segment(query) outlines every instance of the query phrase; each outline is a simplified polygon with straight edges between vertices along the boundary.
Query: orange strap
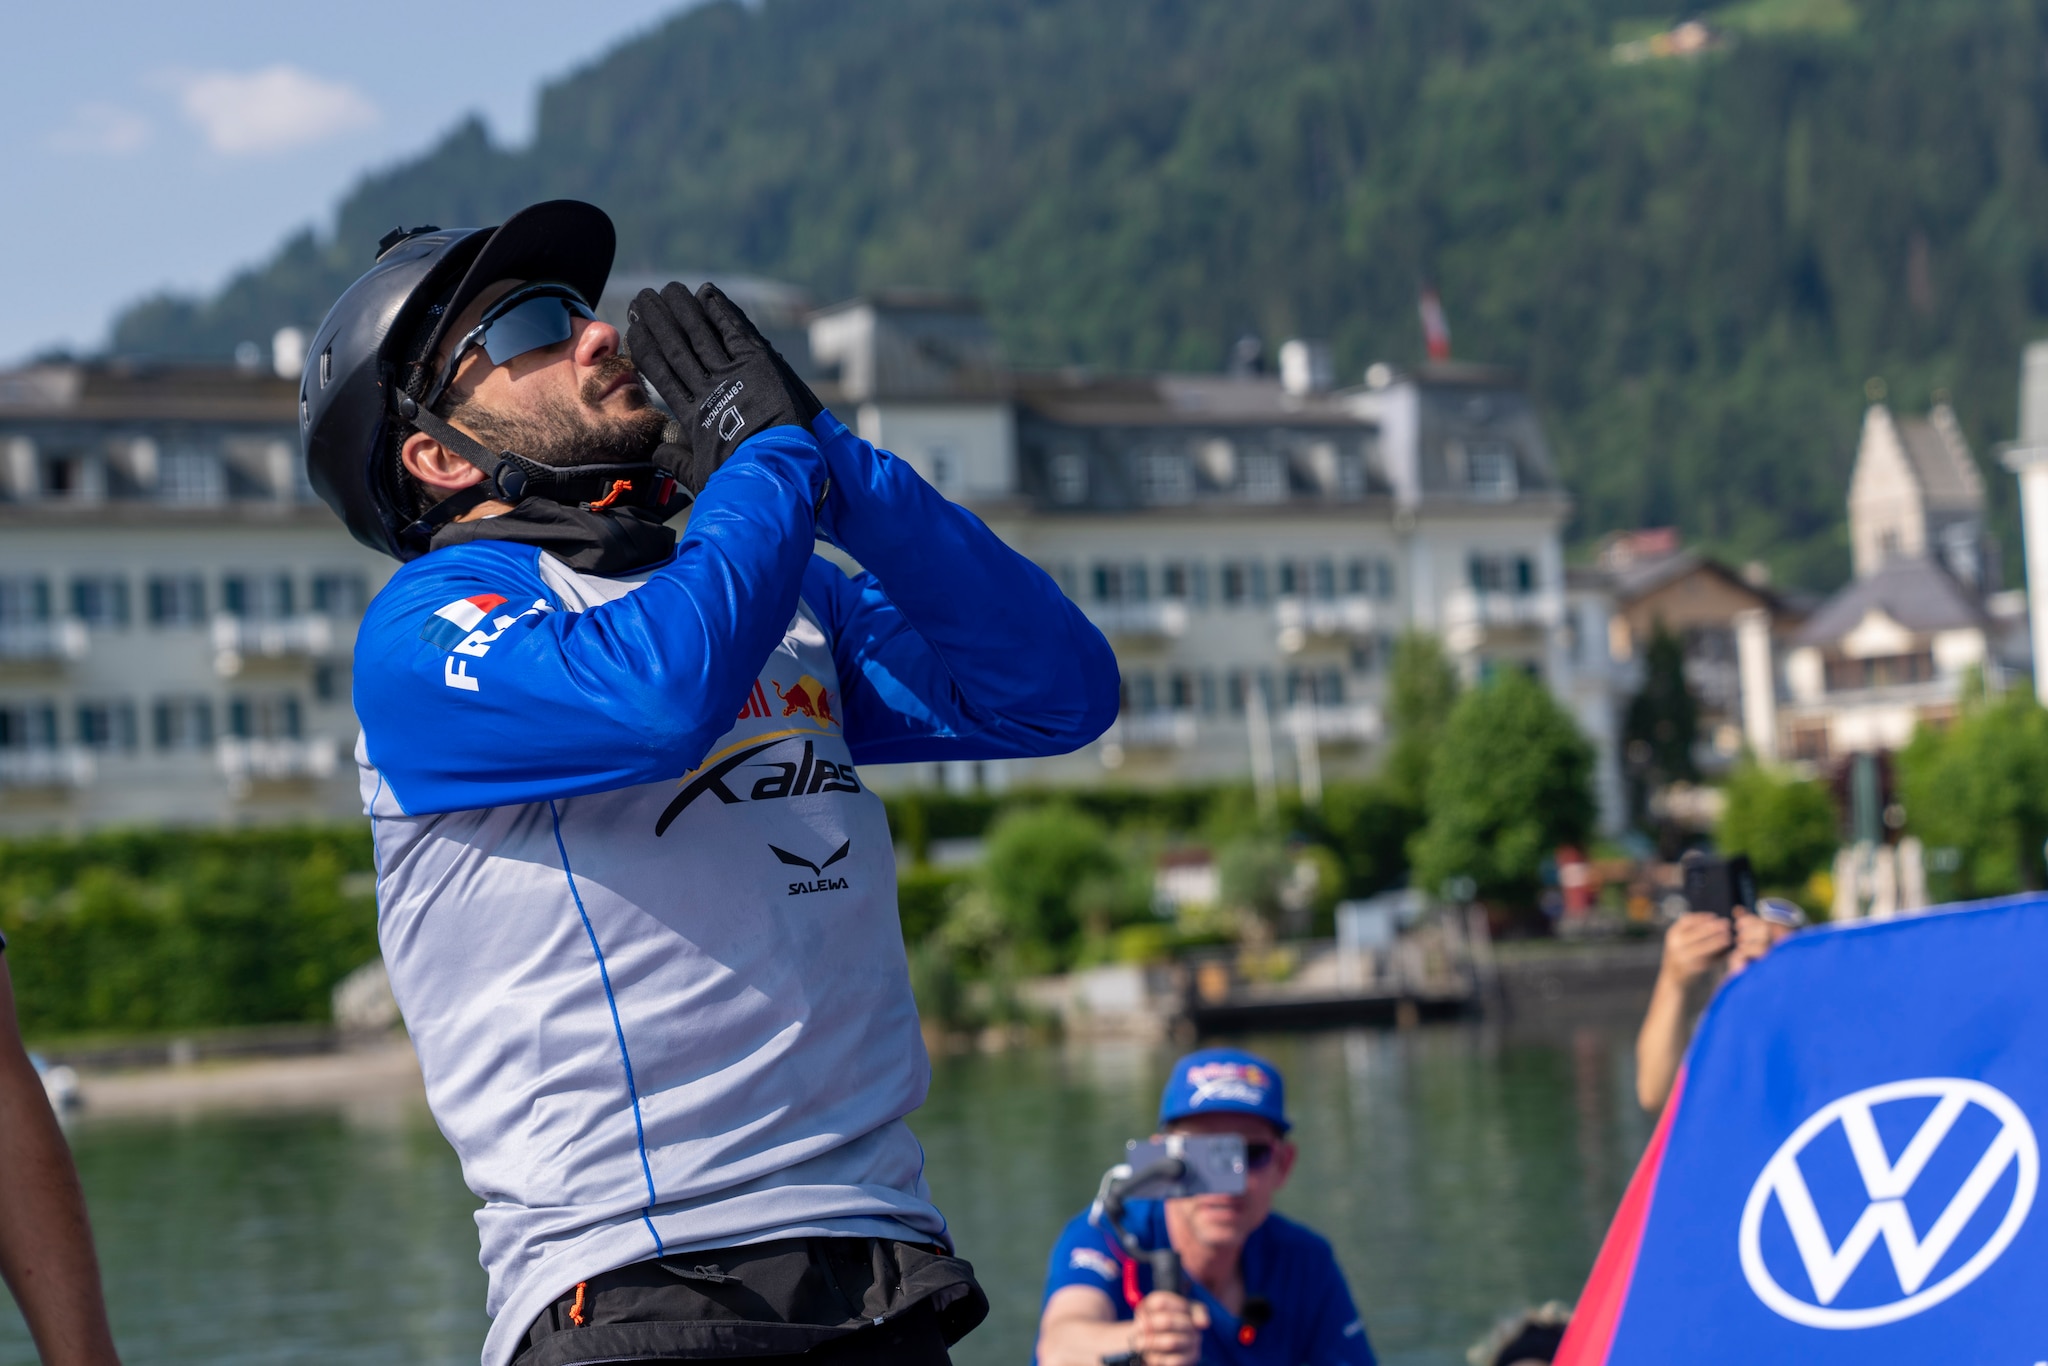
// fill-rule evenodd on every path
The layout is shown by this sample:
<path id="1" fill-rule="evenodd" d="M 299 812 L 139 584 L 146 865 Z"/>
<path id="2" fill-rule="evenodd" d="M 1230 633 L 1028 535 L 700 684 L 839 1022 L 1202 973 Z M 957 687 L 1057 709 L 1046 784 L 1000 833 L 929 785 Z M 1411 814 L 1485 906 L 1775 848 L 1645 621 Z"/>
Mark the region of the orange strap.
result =
<path id="1" fill-rule="evenodd" d="M 585 1314 L 584 1310 L 587 1282 L 579 1282 L 576 1286 L 576 1292 L 575 1299 L 569 1311 L 569 1316 L 574 1326 L 581 1327 L 585 1325 Z"/>
<path id="2" fill-rule="evenodd" d="M 603 510 L 614 504 L 623 493 L 631 491 L 633 486 L 630 480 L 615 480 L 612 484 L 610 491 L 601 499 L 590 504 L 591 510 Z"/>

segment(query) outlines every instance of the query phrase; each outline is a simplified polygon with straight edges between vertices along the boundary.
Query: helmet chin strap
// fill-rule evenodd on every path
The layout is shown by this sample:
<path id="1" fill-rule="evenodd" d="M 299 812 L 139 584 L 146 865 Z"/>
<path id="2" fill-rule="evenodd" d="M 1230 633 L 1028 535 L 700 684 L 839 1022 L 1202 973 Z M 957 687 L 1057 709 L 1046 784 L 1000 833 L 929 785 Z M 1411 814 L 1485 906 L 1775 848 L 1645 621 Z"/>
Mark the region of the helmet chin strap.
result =
<path id="1" fill-rule="evenodd" d="M 392 385 L 391 409 L 399 416 L 483 472 L 483 481 L 441 499 L 401 533 L 401 538 L 424 546 L 440 527 L 492 499 L 514 504 L 536 496 L 598 513 L 623 506 L 648 508 L 665 520 L 690 500 L 672 475 L 651 462 L 550 466 L 508 450 L 495 453 Z"/>

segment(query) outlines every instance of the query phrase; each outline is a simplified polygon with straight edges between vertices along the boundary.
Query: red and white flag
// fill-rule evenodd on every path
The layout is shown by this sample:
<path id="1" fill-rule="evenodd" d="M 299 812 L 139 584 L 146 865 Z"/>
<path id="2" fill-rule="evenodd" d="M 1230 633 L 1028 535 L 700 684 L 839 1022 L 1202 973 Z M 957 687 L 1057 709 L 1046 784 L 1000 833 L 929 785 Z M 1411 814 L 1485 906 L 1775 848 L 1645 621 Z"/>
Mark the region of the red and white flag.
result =
<path id="1" fill-rule="evenodd" d="M 1425 286 L 1421 290 L 1418 305 L 1429 360 L 1440 362 L 1451 358 L 1451 334 L 1447 318 L 1437 292 L 1433 287 Z"/>

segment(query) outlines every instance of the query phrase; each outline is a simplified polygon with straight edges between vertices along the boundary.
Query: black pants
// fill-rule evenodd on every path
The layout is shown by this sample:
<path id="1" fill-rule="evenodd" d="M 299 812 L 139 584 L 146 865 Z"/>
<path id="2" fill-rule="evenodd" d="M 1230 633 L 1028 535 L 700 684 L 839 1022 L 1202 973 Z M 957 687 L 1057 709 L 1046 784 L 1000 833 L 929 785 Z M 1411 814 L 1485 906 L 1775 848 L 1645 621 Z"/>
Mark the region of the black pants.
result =
<path id="1" fill-rule="evenodd" d="M 599 1362 L 651 1363 L 743 1359 L 755 1366 L 826 1363 L 830 1366 L 948 1366 L 948 1346 L 985 1318 L 988 1306 L 968 1264 L 931 1247 L 871 1238 L 803 1238 L 679 1255 L 627 1266 L 584 1282 L 543 1311 L 531 1326 L 513 1366 L 568 1366 Z"/>

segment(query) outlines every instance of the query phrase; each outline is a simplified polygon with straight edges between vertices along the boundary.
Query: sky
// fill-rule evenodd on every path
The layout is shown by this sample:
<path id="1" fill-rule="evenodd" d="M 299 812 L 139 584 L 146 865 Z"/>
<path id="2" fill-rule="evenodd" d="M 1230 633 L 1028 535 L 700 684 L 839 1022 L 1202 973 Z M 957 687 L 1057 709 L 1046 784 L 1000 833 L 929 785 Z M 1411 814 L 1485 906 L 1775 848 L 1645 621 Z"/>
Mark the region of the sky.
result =
<path id="1" fill-rule="evenodd" d="M 110 0 L 88 6 L 0 0 L 0 129 L 0 365 L 51 349 L 97 350 L 120 307 L 156 291 L 208 292 L 304 226 L 331 227 L 334 206 L 363 173 L 423 150 L 470 113 L 482 114 L 497 141 L 518 145 L 531 137 L 540 87 L 658 23 L 690 0 L 600 0 L 590 5 L 529 0 L 203 1 L 181 4 Z"/>

